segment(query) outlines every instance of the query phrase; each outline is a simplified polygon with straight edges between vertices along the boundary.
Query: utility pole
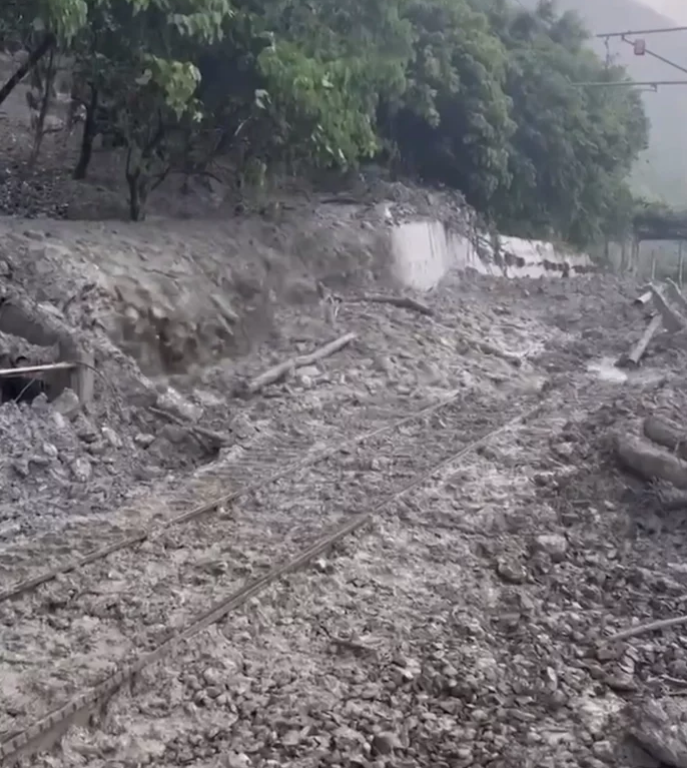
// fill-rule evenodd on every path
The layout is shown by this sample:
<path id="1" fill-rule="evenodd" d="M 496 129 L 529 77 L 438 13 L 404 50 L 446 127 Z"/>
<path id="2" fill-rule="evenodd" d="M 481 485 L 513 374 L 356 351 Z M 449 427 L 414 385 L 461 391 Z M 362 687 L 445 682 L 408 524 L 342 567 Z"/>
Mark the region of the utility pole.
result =
<path id="1" fill-rule="evenodd" d="M 595 38 L 604 40 L 607 50 L 610 39 L 618 39 L 632 46 L 636 56 L 643 56 L 647 55 L 687 75 L 687 68 L 657 53 L 646 46 L 646 42 L 643 36 L 679 32 L 687 32 L 687 26 L 679 27 L 657 28 L 638 30 L 614 31 L 596 34 Z M 647 86 L 657 91 L 659 86 L 687 85 L 684 80 L 676 80 L 672 81 L 650 81 L 642 82 L 624 81 L 603 83 L 599 82 L 595 85 L 599 87 L 628 85 Z M 576 85 L 590 87 L 592 83 L 576 83 Z"/>

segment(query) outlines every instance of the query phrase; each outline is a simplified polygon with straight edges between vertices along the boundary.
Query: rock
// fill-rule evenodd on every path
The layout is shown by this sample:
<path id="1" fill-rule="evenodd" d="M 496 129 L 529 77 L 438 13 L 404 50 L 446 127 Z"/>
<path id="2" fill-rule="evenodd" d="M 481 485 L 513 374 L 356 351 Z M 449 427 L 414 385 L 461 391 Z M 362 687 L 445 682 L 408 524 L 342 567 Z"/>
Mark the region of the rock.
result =
<path id="1" fill-rule="evenodd" d="M 96 442 L 98 438 L 98 433 L 94 425 L 85 418 L 79 417 L 76 431 L 80 440 L 88 444 Z"/>
<path id="2" fill-rule="evenodd" d="M 31 403 L 31 408 L 35 411 L 40 413 L 44 413 L 48 411 L 50 407 L 47 397 L 45 393 L 40 393 Z"/>
<path id="3" fill-rule="evenodd" d="M 181 417 L 192 422 L 197 422 L 201 417 L 203 413 L 203 409 L 190 403 L 175 390 L 169 387 L 165 392 L 160 394 L 157 398 L 155 407 Z"/>
<path id="4" fill-rule="evenodd" d="M 632 675 L 620 671 L 614 674 L 610 674 L 606 677 L 604 682 L 608 687 L 617 692 L 633 692 L 638 690 L 638 686 Z"/>
<path id="5" fill-rule="evenodd" d="M 229 752 L 224 758 L 223 765 L 227 768 L 250 768 L 251 762 L 248 756 L 244 753 Z"/>
<path id="6" fill-rule="evenodd" d="M 114 448 L 122 448 L 122 441 L 118 434 L 110 427 L 105 426 L 101 430 L 101 432 L 106 441 Z"/>
<path id="7" fill-rule="evenodd" d="M 398 737 L 393 732 L 382 732 L 373 736 L 371 747 L 374 754 L 385 756 L 392 754 L 395 750 L 402 749 L 402 745 Z"/>
<path id="8" fill-rule="evenodd" d="M 88 459 L 84 457 L 79 457 L 73 461 L 70 466 L 72 472 L 75 478 L 79 482 L 87 482 L 90 478 L 92 474 L 92 466 Z"/>
<path id="9" fill-rule="evenodd" d="M 20 459 L 12 463 L 12 466 L 15 472 L 22 478 L 26 478 L 30 475 L 29 464 L 28 459 Z"/>
<path id="10" fill-rule="evenodd" d="M 222 686 L 222 680 L 221 673 L 216 668 L 208 667 L 203 671 L 202 676 L 207 686 Z"/>
<path id="11" fill-rule="evenodd" d="M 562 562 L 565 558 L 568 548 L 568 542 L 564 535 L 556 534 L 543 534 L 536 537 L 536 546 L 538 550 L 544 552 L 550 557 L 552 562 L 557 563 Z"/>
<path id="12" fill-rule="evenodd" d="M 72 419 L 80 412 L 81 404 L 77 395 L 72 389 L 65 388 L 52 403 L 54 410 L 59 414 L 68 419 Z"/>
<path id="13" fill-rule="evenodd" d="M 519 584 L 525 582 L 527 575 L 525 569 L 519 562 L 510 558 L 501 558 L 497 563 L 497 573 L 505 582 L 513 584 Z"/>
<path id="14" fill-rule="evenodd" d="M 615 756 L 613 748 L 610 742 L 611 741 L 604 740 L 594 743 L 592 750 L 595 757 L 604 762 L 610 764 L 615 764 Z"/>
<path id="15" fill-rule="evenodd" d="M 43 443 L 42 448 L 43 453 L 48 457 L 55 460 L 58 456 L 58 449 L 51 443 Z"/>
<path id="16" fill-rule="evenodd" d="M 147 433 L 139 433 L 134 437 L 134 442 L 139 446 L 144 448 L 148 448 L 156 440 L 155 436 Z"/>
<path id="17" fill-rule="evenodd" d="M 305 376 L 311 379 L 317 378 L 321 373 L 317 366 L 312 365 L 310 366 L 305 366 L 297 370 L 298 376 Z"/>

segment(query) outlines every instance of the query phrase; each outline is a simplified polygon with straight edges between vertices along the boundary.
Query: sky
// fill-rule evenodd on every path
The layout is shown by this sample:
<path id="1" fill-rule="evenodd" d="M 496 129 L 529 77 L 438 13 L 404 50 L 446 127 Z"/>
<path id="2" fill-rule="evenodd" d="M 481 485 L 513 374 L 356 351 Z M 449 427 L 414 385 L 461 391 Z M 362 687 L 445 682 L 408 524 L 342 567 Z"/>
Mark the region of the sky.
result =
<path id="1" fill-rule="evenodd" d="M 671 18 L 680 24 L 687 24 L 687 0 L 641 0 L 643 4 L 651 8 L 655 11 Z"/>

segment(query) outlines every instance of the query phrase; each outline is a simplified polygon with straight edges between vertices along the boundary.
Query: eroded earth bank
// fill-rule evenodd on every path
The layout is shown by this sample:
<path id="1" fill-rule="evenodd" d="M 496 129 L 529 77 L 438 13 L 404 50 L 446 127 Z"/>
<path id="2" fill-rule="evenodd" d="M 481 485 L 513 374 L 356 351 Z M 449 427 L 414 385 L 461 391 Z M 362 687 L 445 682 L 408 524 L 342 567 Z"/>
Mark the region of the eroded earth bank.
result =
<path id="1" fill-rule="evenodd" d="M 246 768 L 262 766 L 518 767 L 687 765 L 681 702 L 687 683 L 684 629 L 680 623 L 645 633 L 638 626 L 682 615 L 686 593 L 684 506 L 671 487 L 634 478 L 617 466 L 615 435 L 640 435 L 647 415 L 683 422 L 687 360 L 680 334 L 658 335 L 637 371 L 611 367 L 645 332 L 650 308 L 635 303 L 640 285 L 603 273 L 526 280 L 455 272 L 426 294 L 394 282 L 378 207 L 332 205 L 267 220 L 149 222 L 141 225 L 10 219 L 2 222 L 2 345 L 7 365 L 85 361 L 89 366 L 44 374 L 48 392 L 29 403 L 8 387 L 1 407 L 0 516 L 0 728 L 5 762 L 18 757 L 28 765 L 128 768 L 145 765 Z M 275 383 L 254 378 L 294 356 Z M 342 336 L 341 347 L 319 360 L 307 357 Z M 375 301 L 379 296 L 412 299 L 403 306 Z M 309 551 L 313 544 L 332 531 L 339 539 Z M 182 635 L 199 617 L 208 619 L 196 634 Z M 60 744 L 55 735 L 67 723 L 72 726 Z"/>

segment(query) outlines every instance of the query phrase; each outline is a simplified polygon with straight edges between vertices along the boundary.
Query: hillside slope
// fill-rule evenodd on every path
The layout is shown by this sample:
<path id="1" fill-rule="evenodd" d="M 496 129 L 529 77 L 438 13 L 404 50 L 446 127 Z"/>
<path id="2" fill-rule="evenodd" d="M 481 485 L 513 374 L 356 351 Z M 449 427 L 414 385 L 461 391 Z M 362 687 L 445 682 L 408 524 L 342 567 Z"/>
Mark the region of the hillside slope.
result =
<path id="1" fill-rule="evenodd" d="M 641 158 L 635 172 L 635 182 L 637 191 L 677 205 L 687 205 L 687 158 L 684 126 L 687 122 L 687 86 L 671 86 L 661 88 L 656 92 L 647 92 L 644 100 L 652 128 L 649 148 Z M 577 11 L 585 21 L 590 31 L 594 33 L 675 26 L 674 21 L 657 13 L 636 0 L 558 0 L 558 9 Z M 610 41 L 608 50 L 617 62 L 627 66 L 632 77 L 639 81 L 672 80 L 687 80 L 687 76 L 650 56 L 636 57 L 629 45 L 616 39 Z M 687 67 L 687 31 L 661 35 L 653 35 L 646 41 L 649 48 L 668 59 Z M 593 42 L 597 51 L 602 57 L 607 54 L 603 40 Z M 537 0 L 523 0 L 522 5 L 533 8 L 537 5 Z"/>

